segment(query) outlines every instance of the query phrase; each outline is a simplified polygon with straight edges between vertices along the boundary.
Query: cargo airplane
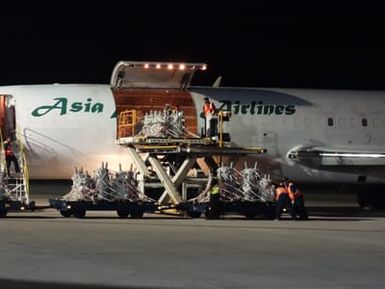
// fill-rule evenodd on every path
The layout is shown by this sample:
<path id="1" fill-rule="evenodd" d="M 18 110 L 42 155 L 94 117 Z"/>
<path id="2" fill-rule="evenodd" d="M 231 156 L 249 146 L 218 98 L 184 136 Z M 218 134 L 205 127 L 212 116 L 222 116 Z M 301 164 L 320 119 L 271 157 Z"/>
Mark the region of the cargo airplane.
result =
<path id="1" fill-rule="evenodd" d="M 200 116 L 204 96 L 208 97 L 218 108 L 232 112 L 231 125 L 231 140 L 235 145 L 244 147 L 259 146 L 267 149 L 267 154 L 257 157 L 260 169 L 276 177 L 285 176 L 301 182 L 330 182 L 351 185 L 357 189 L 360 205 L 385 206 L 385 193 L 383 194 L 385 171 L 385 92 L 381 91 L 257 88 L 211 87 L 199 87 L 189 86 L 195 69 L 205 70 L 207 65 L 190 63 L 181 64 L 146 62 L 131 62 L 121 61 L 114 68 L 110 85 L 68 84 L 0 86 L 0 118 L 3 137 L 15 132 L 24 145 L 29 165 L 30 177 L 34 179 L 67 179 L 72 175 L 74 166 L 82 166 L 90 170 L 97 168 L 102 161 L 107 161 L 112 168 L 130 163 L 130 159 L 124 148 L 116 144 L 117 116 L 123 110 L 134 109 L 143 113 L 153 110 L 162 110 L 166 103 L 179 106 L 184 113 L 188 130 L 199 135 L 204 123 Z"/>

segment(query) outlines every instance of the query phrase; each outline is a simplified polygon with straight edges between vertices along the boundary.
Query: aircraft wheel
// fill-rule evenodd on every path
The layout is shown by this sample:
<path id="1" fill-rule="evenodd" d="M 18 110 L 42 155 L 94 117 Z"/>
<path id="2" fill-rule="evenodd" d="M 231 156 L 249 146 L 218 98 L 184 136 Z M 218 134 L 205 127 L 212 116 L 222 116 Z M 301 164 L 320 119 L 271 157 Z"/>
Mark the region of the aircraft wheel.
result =
<path id="1" fill-rule="evenodd" d="M 363 188 L 358 188 L 357 193 L 357 202 L 360 207 L 364 209 L 365 208 L 370 208 L 371 206 L 371 196 L 370 192 L 369 192 Z"/>
<path id="2" fill-rule="evenodd" d="M 371 204 L 374 209 L 378 209 L 383 210 L 385 209 L 385 195 L 383 189 L 378 186 L 379 187 L 375 187 L 371 192 Z"/>
<path id="3" fill-rule="evenodd" d="M 72 216 L 72 211 L 68 210 L 60 210 L 60 213 L 63 217 L 68 218 Z"/>
<path id="4" fill-rule="evenodd" d="M 357 193 L 357 202 L 361 208 L 370 210 L 371 209 L 385 209 L 385 187 L 381 185 L 370 185 L 372 186 L 367 186 L 358 188 Z"/>

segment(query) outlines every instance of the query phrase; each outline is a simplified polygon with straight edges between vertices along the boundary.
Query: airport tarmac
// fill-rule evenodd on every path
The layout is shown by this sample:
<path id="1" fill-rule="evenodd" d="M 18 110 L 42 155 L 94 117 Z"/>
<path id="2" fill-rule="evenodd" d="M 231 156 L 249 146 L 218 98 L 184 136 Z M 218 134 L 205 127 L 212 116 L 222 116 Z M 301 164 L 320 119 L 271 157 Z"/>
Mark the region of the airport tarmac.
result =
<path id="1" fill-rule="evenodd" d="M 145 214 L 144 219 L 118 219 L 115 212 L 88 212 L 86 219 L 62 218 L 57 211 L 51 209 L 34 212 L 10 213 L 8 217 L 0 220 L 0 269 L 0 288 L 194 288 L 383 288 L 385 280 L 385 212 L 362 212 L 351 200 L 351 196 L 335 196 L 335 202 L 316 196 L 311 197 L 309 201 L 310 221 L 294 221 L 246 220 L 239 216 L 229 216 L 220 220 L 177 218 L 163 215 Z M 46 192 L 34 195 L 43 201 Z"/>

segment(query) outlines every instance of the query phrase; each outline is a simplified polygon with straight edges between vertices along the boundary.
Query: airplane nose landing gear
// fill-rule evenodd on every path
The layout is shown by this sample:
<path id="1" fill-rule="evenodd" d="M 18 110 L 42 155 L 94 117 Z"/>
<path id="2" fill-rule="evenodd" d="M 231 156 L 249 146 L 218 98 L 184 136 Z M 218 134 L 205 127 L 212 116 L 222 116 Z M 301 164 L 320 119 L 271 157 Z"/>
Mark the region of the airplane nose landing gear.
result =
<path id="1" fill-rule="evenodd" d="M 377 185 L 362 185 L 356 187 L 357 201 L 358 205 L 363 209 L 367 210 L 376 209 L 385 209 L 385 186 Z"/>

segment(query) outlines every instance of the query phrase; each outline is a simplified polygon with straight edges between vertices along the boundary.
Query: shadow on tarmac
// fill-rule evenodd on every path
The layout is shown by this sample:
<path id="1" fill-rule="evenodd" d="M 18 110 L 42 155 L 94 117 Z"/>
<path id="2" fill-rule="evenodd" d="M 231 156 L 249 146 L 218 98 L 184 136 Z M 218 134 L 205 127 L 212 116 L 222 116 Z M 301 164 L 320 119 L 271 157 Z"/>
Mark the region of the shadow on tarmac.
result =
<path id="1" fill-rule="evenodd" d="M 0 288 L 13 289 L 53 289 L 51 288 L 59 289 L 70 289 L 68 288 L 75 289 L 77 288 L 82 289 L 165 289 L 165 287 L 148 287 L 126 286 L 119 286 L 99 285 L 77 284 L 69 283 L 65 284 L 65 283 L 42 282 L 36 281 L 24 281 L 5 279 L 0 279 Z"/>
<path id="2" fill-rule="evenodd" d="M 47 216 L 43 216 L 39 215 L 39 216 L 28 215 L 24 216 L 20 215 L 13 215 L 13 212 L 11 212 L 7 214 L 6 219 L 48 219 L 57 219 L 58 217 Z"/>
<path id="3" fill-rule="evenodd" d="M 103 219 L 108 220 L 146 220 L 181 220 L 185 219 L 188 220 L 192 218 L 180 216 L 182 217 L 177 216 L 173 217 L 158 215 L 160 216 L 145 216 L 142 218 L 120 218 L 117 216 L 86 216 L 83 218 L 76 218 L 72 217 L 68 218 L 61 217 L 58 212 L 58 216 L 46 216 L 38 215 L 34 216 L 29 214 L 24 216 L 19 214 L 17 215 L 13 215 L 14 212 L 9 212 L 6 218 L 7 219 L 67 219 L 78 220 L 76 219 L 83 220 L 87 219 L 92 220 L 99 220 Z"/>
<path id="4" fill-rule="evenodd" d="M 321 207 L 313 206 L 307 208 L 309 216 L 326 217 L 357 217 L 361 218 L 374 217 L 385 217 L 385 210 L 364 210 L 359 207 L 335 206 Z"/>
<path id="5" fill-rule="evenodd" d="M 358 207 L 336 206 L 327 206 L 329 207 L 321 206 L 311 206 L 307 208 L 309 216 L 309 221 L 358 221 L 365 220 L 368 218 L 372 218 L 385 217 L 385 210 L 364 210 Z M 110 220 L 156 220 L 191 220 L 192 218 L 180 215 L 158 214 L 152 214 L 146 215 L 142 218 L 120 218 L 114 215 L 112 210 L 110 215 L 87 215 L 93 213 L 90 210 L 84 219 L 95 220 L 101 219 Z M 14 215 L 15 212 L 9 212 L 6 218 L 13 219 L 77 219 L 75 218 L 63 218 L 58 211 L 57 216 L 48 215 L 43 215 L 45 211 L 37 211 L 33 213 L 29 212 L 22 213 L 18 212 L 17 215 Z M 267 221 L 272 219 L 261 218 L 247 219 L 244 216 L 235 214 L 226 214 L 220 216 L 219 220 L 223 219 L 228 220 Z M 283 217 L 283 221 L 290 220 L 289 216 L 284 214 Z M 205 219 L 204 214 L 199 219 Z M 305 220 L 296 220 L 302 222 Z"/>

